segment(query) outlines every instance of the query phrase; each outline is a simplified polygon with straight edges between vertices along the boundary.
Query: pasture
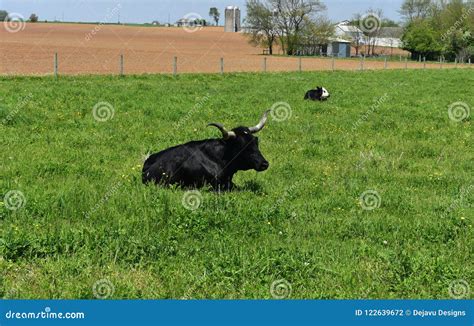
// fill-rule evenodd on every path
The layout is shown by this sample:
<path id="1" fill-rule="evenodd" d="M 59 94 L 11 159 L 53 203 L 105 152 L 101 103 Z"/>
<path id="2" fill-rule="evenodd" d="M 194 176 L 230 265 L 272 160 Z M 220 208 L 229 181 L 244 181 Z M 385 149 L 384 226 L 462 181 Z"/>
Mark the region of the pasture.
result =
<path id="1" fill-rule="evenodd" d="M 118 25 L 41 23 L 35 24 L 27 23 L 16 33 L 9 32 L 0 24 L 0 75 L 45 75 L 53 73 L 53 54 L 58 53 L 58 69 L 60 74 L 74 75 L 81 74 L 119 74 L 120 55 L 124 56 L 124 74 L 163 73 L 172 73 L 174 56 L 178 58 L 178 72 L 197 73 L 220 73 L 220 59 L 224 58 L 224 72 L 257 72 L 263 70 L 263 59 L 267 60 L 266 69 L 273 72 L 280 71 L 295 71 L 299 69 L 299 58 L 280 56 L 263 56 L 261 48 L 251 46 L 243 33 L 225 33 L 222 27 L 209 27 L 189 31 L 182 28 L 124 26 Z M 304 57 L 300 68 L 305 71 L 332 70 L 331 59 L 318 57 Z M 339 59 L 334 62 L 336 70 L 356 70 L 360 68 L 360 60 Z M 379 60 L 368 60 L 364 64 L 364 69 L 384 69 L 384 63 Z M 387 64 L 388 69 L 405 69 L 405 62 L 392 61 Z M 407 61 L 407 69 L 423 69 L 423 63 Z M 426 69 L 440 69 L 440 65 L 435 63 L 427 63 Z M 442 69 L 453 68 L 454 64 L 444 63 Z M 393 55 L 403 54 L 405 57 L 405 52 L 394 49 Z M 459 65 L 459 68 L 466 68 L 468 65 Z"/>
<path id="2" fill-rule="evenodd" d="M 473 192 L 474 159 L 472 117 L 449 116 L 448 107 L 457 101 L 474 106 L 474 73 L 461 70 L 272 73 L 268 74 L 180 75 L 175 77 L 160 75 L 116 77 L 112 76 L 26 77 L 0 77 L 1 178 L 0 183 L 0 296 L 7 298 L 273 298 L 298 298 L 452 298 L 452 282 L 474 283 Z M 145 155 L 185 142 L 221 136 L 215 128 L 206 128 L 208 122 L 220 122 L 229 128 L 256 123 L 264 110 L 274 106 L 274 113 L 259 136 L 261 151 L 271 166 L 266 172 L 238 172 L 234 181 L 239 189 L 231 193 L 218 194 L 205 189 L 192 193 L 176 188 L 168 189 L 142 185 L 140 172 Z M 328 102 L 304 102 L 305 91 L 318 85 L 326 86 L 332 96 Z M 278 293 L 269 289 L 278 282 Z M 102 288 L 97 295 L 97 282 Z"/>

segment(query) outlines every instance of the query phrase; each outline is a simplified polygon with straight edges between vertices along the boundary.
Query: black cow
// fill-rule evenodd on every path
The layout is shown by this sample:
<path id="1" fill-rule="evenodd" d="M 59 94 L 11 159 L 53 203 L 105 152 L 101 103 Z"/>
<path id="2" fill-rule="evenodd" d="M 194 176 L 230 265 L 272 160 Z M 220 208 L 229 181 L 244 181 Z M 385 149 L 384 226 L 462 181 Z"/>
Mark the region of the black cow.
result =
<path id="1" fill-rule="evenodd" d="M 304 98 L 305 100 L 322 101 L 327 100 L 330 96 L 329 92 L 323 87 L 317 87 L 316 89 L 310 90 L 306 93 Z"/>
<path id="2" fill-rule="evenodd" d="M 142 173 L 143 183 L 153 182 L 157 184 L 167 185 L 174 184 L 184 187 L 201 187 L 205 185 L 210 185 L 216 190 L 230 191 L 233 187 L 232 178 L 236 172 L 248 170 L 265 171 L 270 165 L 261 153 L 258 146 L 258 138 L 252 135 L 264 128 L 269 111 L 266 111 L 258 124 L 253 127 L 240 127 L 227 131 L 221 124 L 213 123 L 207 125 L 217 127 L 221 132 L 223 137 L 219 139 L 211 139 L 199 141 L 194 141 L 168 149 L 152 155 L 145 161 Z"/>

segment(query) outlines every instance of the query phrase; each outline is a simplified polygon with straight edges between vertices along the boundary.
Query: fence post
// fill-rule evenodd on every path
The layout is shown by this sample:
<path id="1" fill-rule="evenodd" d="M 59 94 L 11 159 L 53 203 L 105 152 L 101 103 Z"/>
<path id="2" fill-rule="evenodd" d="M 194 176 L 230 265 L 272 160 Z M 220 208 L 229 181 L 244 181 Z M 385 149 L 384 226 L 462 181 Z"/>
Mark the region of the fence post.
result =
<path id="1" fill-rule="evenodd" d="M 57 78 L 58 76 L 58 53 L 55 53 L 54 56 L 54 77 Z"/>
<path id="2" fill-rule="evenodd" d="M 333 72 L 334 70 L 335 72 L 335 58 L 336 57 L 332 56 L 331 67 Z"/>
<path id="3" fill-rule="evenodd" d="M 267 59 L 265 56 L 263 59 L 263 72 L 266 72 L 267 70 Z"/>
<path id="4" fill-rule="evenodd" d="M 471 64 L 471 58 L 469 58 L 468 63 L 470 66 Z"/>
<path id="5" fill-rule="evenodd" d="M 459 59 L 455 58 L 455 68 L 459 67 L 458 66 L 458 60 Z"/>
<path id="6" fill-rule="evenodd" d="M 120 56 L 120 76 L 124 76 L 124 57 L 122 53 Z"/>
<path id="7" fill-rule="evenodd" d="M 299 72 L 302 72 L 302 58 L 300 57 L 299 56 L 298 65 Z"/>
<path id="8" fill-rule="evenodd" d="M 405 69 L 408 69 L 408 58 L 405 58 Z"/>
<path id="9" fill-rule="evenodd" d="M 223 74 L 224 72 L 224 60 L 223 56 L 220 60 L 220 73 Z"/>
<path id="10" fill-rule="evenodd" d="M 177 74 L 177 58 L 175 55 L 173 62 L 173 75 L 176 76 Z"/>
<path id="11" fill-rule="evenodd" d="M 384 70 L 388 69 L 387 68 L 388 62 L 387 61 L 387 57 L 385 57 L 384 60 Z"/>
<path id="12" fill-rule="evenodd" d="M 426 57 L 424 57 L 423 60 L 423 69 L 426 69 Z"/>

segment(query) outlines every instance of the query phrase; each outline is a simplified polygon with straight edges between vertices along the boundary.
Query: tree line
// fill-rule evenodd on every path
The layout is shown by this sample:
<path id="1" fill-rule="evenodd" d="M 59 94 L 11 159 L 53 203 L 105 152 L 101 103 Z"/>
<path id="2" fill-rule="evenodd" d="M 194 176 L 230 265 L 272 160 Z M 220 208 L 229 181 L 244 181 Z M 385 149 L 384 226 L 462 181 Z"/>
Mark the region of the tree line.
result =
<path id="1" fill-rule="evenodd" d="M 474 56 L 474 3 L 460 0 L 405 0 L 400 11 L 405 21 L 405 30 L 402 38 L 403 44 L 403 48 L 411 53 L 414 58 L 421 56 L 434 60 L 443 57 L 447 60 L 452 61 L 457 60 L 461 62 L 465 62 Z"/>
<path id="2" fill-rule="evenodd" d="M 13 19 L 17 20 L 21 18 L 17 17 L 12 18 L 10 14 L 5 10 L 0 10 L 0 22 L 7 21 L 9 21 Z M 38 22 L 39 18 L 38 17 L 35 13 L 32 13 L 29 18 L 28 21 L 31 22 Z"/>

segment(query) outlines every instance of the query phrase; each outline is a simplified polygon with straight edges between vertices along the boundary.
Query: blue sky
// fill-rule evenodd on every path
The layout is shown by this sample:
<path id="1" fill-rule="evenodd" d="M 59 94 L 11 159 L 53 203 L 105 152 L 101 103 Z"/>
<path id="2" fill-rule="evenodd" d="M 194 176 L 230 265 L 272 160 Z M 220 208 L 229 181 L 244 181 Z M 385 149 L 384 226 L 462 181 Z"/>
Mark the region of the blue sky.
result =
<path id="1" fill-rule="evenodd" d="M 46 19 L 51 20 L 56 19 L 61 20 L 63 16 L 66 21 L 105 21 L 114 22 L 118 20 L 118 11 L 120 11 L 121 21 L 128 23 L 140 23 L 154 21 L 167 22 L 169 16 L 172 23 L 188 13 L 197 13 L 207 19 L 209 8 L 213 6 L 218 7 L 222 14 L 226 5 L 235 5 L 245 9 L 245 0 L 0 0 L 0 9 L 28 16 L 33 12 L 39 15 L 41 20 Z M 328 9 L 327 14 L 331 20 L 337 21 L 351 18 L 354 13 L 362 12 L 370 8 L 382 8 L 385 16 L 395 20 L 400 20 L 398 13 L 402 0 L 323 0 Z"/>

